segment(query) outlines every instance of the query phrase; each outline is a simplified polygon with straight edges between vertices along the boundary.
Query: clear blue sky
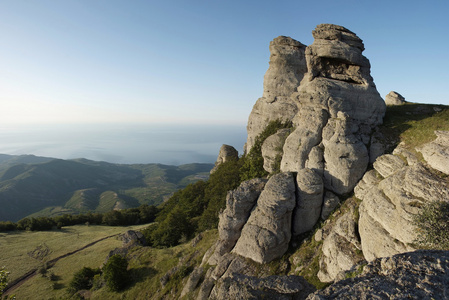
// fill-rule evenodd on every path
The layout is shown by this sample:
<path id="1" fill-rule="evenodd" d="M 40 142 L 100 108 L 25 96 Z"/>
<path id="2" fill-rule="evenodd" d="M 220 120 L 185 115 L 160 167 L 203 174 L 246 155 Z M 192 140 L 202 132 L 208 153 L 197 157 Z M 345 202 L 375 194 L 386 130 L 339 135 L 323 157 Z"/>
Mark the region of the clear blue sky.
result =
<path id="1" fill-rule="evenodd" d="M 366 0 L 348 1 L 264 1 L 228 0 L 180 1 L 44 0 L 0 0 L 0 124 L 127 122 L 158 122 L 214 124 L 246 124 L 251 108 L 263 91 L 263 76 L 268 67 L 269 56 L 268 45 L 271 40 L 280 35 L 290 36 L 309 46 L 313 41 L 311 32 L 319 23 L 332 23 L 345 26 L 364 40 L 365 54 L 372 63 L 372 75 L 382 97 L 393 89 L 413 102 L 449 104 L 449 32 L 449 1 L 370 1 Z"/>

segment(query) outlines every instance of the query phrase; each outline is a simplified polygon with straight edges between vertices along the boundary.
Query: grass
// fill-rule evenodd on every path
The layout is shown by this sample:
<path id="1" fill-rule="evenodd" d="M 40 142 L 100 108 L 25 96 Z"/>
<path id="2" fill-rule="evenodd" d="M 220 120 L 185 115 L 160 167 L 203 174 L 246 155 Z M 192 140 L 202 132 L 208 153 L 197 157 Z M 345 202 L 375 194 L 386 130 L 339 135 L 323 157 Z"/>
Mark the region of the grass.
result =
<path id="1" fill-rule="evenodd" d="M 41 267 L 48 261 L 62 255 L 80 248 L 92 242 L 107 236 L 119 234 L 131 229 L 138 229 L 143 228 L 148 225 L 124 227 L 93 226 L 78 225 L 77 226 L 65 227 L 61 230 L 36 232 L 22 232 L 0 233 L 0 265 L 5 267 L 10 273 L 10 281 L 14 280 L 33 269 Z M 73 273 L 84 266 L 95 267 L 99 267 L 104 261 L 110 250 L 120 246 L 122 242 L 116 238 L 109 238 L 75 254 L 59 260 L 48 272 L 52 272 L 56 277 L 61 279 L 56 283 L 61 287 L 67 285 Z M 35 276 L 24 284 L 14 291 L 18 299 L 43 299 L 48 295 L 50 286 L 54 283 L 49 280 L 40 276 Z M 51 293 L 59 297 L 65 295 L 65 291 L 62 288 Z M 41 251 L 42 255 L 32 255 L 37 258 L 31 257 L 28 253 L 34 252 L 34 254 L 40 249 L 48 249 L 46 256 L 45 251 Z"/>
<path id="2" fill-rule="evenodd" d="M 159 299 L 165 297 L 172 299 L 178 298 L 186 279 L 195 266 L 199 265 L 204 254 L 216 240 L 217 230 L 203 232 L 201 241 L 193 248 L 190 242 L 175 247 L 163 249 L 157 249 L 149 247 L 135 247 L 128 253 L 129 265 L 129 270 L 132 282 L 123 292 L 119 293 L 108 291 L 106 287 L 86 292 L 85 296 L 94 299 Z M 24 274 L 30 269 L 43 267 L 44 262 L 69 252 L 80 248 L 93 241 L 129 230 L 143 229 L 146 225 L 127 227 L 117 227 L 76 225 L 72 227 L 64 227 L 62 231 L 38 232 L 0 233 L 0 265 L 4 265 L 11 272 L 10 281 Z M 75 272 L 84 267 L 98 268 L 102 265 L 110 251 L 122 245 L 122 241 L 113 236 L 70 256 L 61 259 L 52 267 L 47 270 L 46 276 L 36 275 L 13 291 L 18 299 L 65 299 L 70 297 L 66 289 Z M 51 251 L 40 259 L 31 258 L 27 253 L 37 249 L 47 249 Z M 161 278 L 171 270 L 180 265 L 181 260 L 183 267 L 175 270 L 165 286 L 161 286 Z"/>
<path id="3" fill-rule="evenodd" d="M 384 123 L 381 127 L 381 131 L 388 141 L 396 141 L 395 145 L 400 142 L 404 142 L 406 147 L 413 152 L 416 146 L 420 146 L 435 139 L 437 137 L 434 133 L 435 130 L 449 130 L 449 109 L 447 106 L 426 104 L 408 103 L 401 106 L 391 106 L 387 107 Z"/>

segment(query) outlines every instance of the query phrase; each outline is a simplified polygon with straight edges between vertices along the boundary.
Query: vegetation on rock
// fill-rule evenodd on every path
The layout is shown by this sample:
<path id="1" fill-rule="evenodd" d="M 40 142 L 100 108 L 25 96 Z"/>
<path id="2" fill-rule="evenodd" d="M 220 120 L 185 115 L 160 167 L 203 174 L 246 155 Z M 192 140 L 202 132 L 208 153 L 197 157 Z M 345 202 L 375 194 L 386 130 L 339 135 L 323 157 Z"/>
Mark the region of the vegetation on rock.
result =
<path id="1" fill-rule="evenodd" d="M 420 210 L 418 214 L 414 215 L 414 223 L 418 229 L 418 234 L 417 243 L 422 247 L 428 249 L 449 250 L 449 202 L 439 201 L 426 203 Z"/>

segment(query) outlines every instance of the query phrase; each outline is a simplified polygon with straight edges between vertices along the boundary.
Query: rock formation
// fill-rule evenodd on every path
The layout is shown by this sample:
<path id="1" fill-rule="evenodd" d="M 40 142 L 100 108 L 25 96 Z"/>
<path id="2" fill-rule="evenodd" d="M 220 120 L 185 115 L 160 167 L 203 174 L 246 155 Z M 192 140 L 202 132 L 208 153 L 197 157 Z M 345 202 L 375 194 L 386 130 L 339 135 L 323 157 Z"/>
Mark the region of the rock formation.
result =
<path id="1" fill-rule="evenodd" d="M 306 71 L 305 50 L 305 45 L 289 37 L 279 36 L 271 42 L 269 48 L 271 52 L 269 66 L 264 78 L 264 88 L 263 97 L 258 99 L 252 110 L 249 118 L 247 127 L 248 135 L 246 147 L 247 154 L 254 144 L 255 139 L 265 128 L 270 121 L 277 120 L 291 120 L 297 111 L 297 104 L 289 97 L 298 87 Z"/>
<path id="2" fill-rule="evenodd" d="M 220 164 L 233 159 L 237 160 L 238 158 L 238 151 L 233 147 L 232 146 L 223 144 L 220 149 L 218 157 L 214 167 L 210 172 L 211 174 L 215 172 Z"/>
<path id="3" fill-rule="evenodd" d="M 406 103 L 405 98 L 401 95 L 398 93 L 394 91 L 391 91 L 390 93 L 386 95 L 385 100 L 386 105 L 393 106 L 398 105 L 402 105 Z"/>
<path id="4" fill-rule="evenodd" d="M 424 158 L 429 165 L 433 168 L 448 175 L 449 175 L 449 131 L 435 131 L 437 139 L 431 142 L 426 144 L 416 150 L 421 152 Z"/>
<path id="5" fill-rule="evenodd" d="M 426 202 L 437 201 L 449 201 L 449 186 L 436 175 L 430 171 L 410 152 L 405 152 L 401 145 L 391 154 L 387 154 L 378 158 L 374 164 L 374 170 L 367 172 L 355 189 L 355 196 L 362 200 L 359 210 L 360 215 L 359 224 L 359 231 L 363 253 L 367 260 L 371 261 L 379 257 L 383 257 L 414 250 L 413 244 L 417 237 L 412 218 Z M 408 158 L 406 163 L 400 156 L 404 157 Z"/>
<path id="6" fill-rule="evenodd" d="M 384 284 L 372 271 L 380 272 L 394 278 L 393 269 L 400 273 L 407 269 L 415 272 L 420 268 L 429 274 L 448 267 L 437 260 L 433 266 L 406 266 L 410 262 L 418 259 L 413 256 L 398 256 L 390 261 L 379 258 L 415 250 L 416 231 L 412 219 L 424 204 L 431 201 L 449 201 L 449 187 L 431 167 L 449 175 L 449 133 L 436 131 L 438 139 L 419 148 L 427 163 L 421 162 L 413 150 L 399 144 L 392 154 L 383 154 L 388 149 L 392 149 L 391 143 L 384 141 L 383 131 L 379 128 L 386 109 L 385 101 L 379 96 L 370 73 L 370 62 L 362 54 L 364 47 L 362 40 L 344 27 L 322 23 L 313 31 L 314 43 L 307 47 L 288 37 L 280 36 L 270 43 L 270 67 L 265 75 L 263 97 L 256 101 L 248 121 L 248 136 L 245 152 L 249 152 L 256 138 L 272 120 L 292 121 L 293 129 L 282 129 L 265 139 L 261 146 L 264 168 L 271 176 L 243 182 L 236 190 L 228 192 L 225 209 L 219 214 L 219 240 L 204 255 L 201 266 L 193 271 L 185 287 L 184 295 L 191 292 L 204 276 L 197 293 L 198 299 L 248 298 L 304 299 L 305 290 L 302 277 L 265 277 L 259 273 L 264 264 L 282 257 L 288 249 L 290 241 L 313 229 L 320 218 L 325 221 L 315 235 L 320 269 L 317 275 L 322 282 L 331 282 L 344 277 L 346 272 L 355 270 L 357 264 L 370 262 L 363 274 L 374 280 L 374 284 Z M 330 288 L 321 293 L 312 294 L 309 299 L 328 299 L 337 289 Z M 423 259 L 436 256 L 429 252 Z M 326 219 L 338 207 L 331 220 Z M 366 171 L 371 162 L 374 169 Z M 362 290 L 355 286 L 354 291 L 358 293 Z M 298 265 L 294 274 L 301 271 Z M 354 191 L 356 197 L 348 197 Z M 346 201 L 340 207 L 340 199 Z M 338 286 L 345 289 L 344 282 Z M 275 166 L 280 163 L 280 172 Z"/>
<path id="7" fill-rule="evenodd" d="M 379 258 L 363 267 L 361 274 L 356 277 L 343 280 L 333 284 L 325 289 L 316 292 L 308 296 L 307 300 L 353 299 L 442 299 L 448 299 L 449 295 L 449 251 L 440 251 L 424 250 L 411 253 L 407 253 L 385 258 Z"/>
<path id="8" fill-rule="evenodd" d="M 295 184 L 291 173 L 280 173 L 271 177 L 267 183 L 258 200 L 257 205 L 242 230 L 241 235 L 235 246 L 233 252 L 241 256 L 249 258 L 257 262 L 262 263 L 269 262 L 283 255 L 288 248 L 291 236 L 291 217 L 293 209 L 295 206 Z"/>

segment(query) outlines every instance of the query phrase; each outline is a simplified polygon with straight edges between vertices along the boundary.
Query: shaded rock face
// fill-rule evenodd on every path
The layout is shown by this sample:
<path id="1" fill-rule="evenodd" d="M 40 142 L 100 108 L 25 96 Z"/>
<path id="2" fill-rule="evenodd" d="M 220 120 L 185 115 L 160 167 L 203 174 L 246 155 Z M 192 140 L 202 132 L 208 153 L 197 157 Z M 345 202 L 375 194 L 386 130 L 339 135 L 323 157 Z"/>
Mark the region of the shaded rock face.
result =
<path id="1" fill-rule="evenodd" d="M 386 95 L 385 100 L 386 105 L 393 106 L 398 105 L 402 105 L 406 103 L 405 98 L 401 95 L 398 93 L 394 91 L 391 91 L 390 93 Z"/>
<path id="2" fill-rule="evenodd" d="M 270 178 L 262 192 L 255 208 L 242 230 L 241 235 L 232 252 L 241 256 L 249 258 L 256 262 L 262 263 L 269 262 L 283 255 L 288 248 L 291 236 L 291 215 L 296 202 L 295 195 L 295 185 L 291 173 L 282 173 L 274 175 Z"/>
<path id="3" fill-rule="evenodd" d="M 210 172 L 211 174 L 216 171 L 219 165 L 225 162 L 233 159 L 237 160 L 238 158 L 238 151 L 233 147 L 232 146 L 223 144 L 220 149 L 218 157 L 214 167 Z"/>
<path id="4" fill-rule="evenodd" d="M 356 277 L 343 280 L 335 283 L 323 290 L 318 291 L 308 296 L 307 300 L 348 299 L 442 299 L 448 299 L 449 295 L 449 251 L 436 251 L 428 250 L 402 254 L 386 258 L 379 258 L 365 266 L 361 274 Z"/>
<path id="5" fill-rule="evenodd" d="M 412 245 L 416 239 L 416 231 L 412 221 L 413 215 L 418 213 L 420 208 L 427 202 L 438 201 L 449 201 L 449 188 L 446 182 L 431 172 L 410 153 L 398 147 L 393 153 L 379 157 L 374 164 L 375 169 L 366 173 L 354 191 L 357 198 L 363 200 L 359 208 L 359 231 L 363 253 L 367 261 L 371 261 L 379 257 L 384 257 L 415 250 Z M 407 156 L 407 162 L 403 161 L 398 155 Z"/>
<path id="6" fill-rule="evenodd" d="M 217 283 L 210 296 L 210 299 L 222 300 L 235 299 L 300 299 L 304 299 L 309 289 L 304 288 L 304 285 L 308 285 L 306 282 L 297 276 L 272 276 L 261 278 L 233 273 L 231 276 L 220 279 Z"/>
<path id="7" fill-rule="evenodd" d="M 270 121 L 279 119 L 285 121 L 291 120 L 297 111 L 297 104 L 289 97 L 296 89 L 303 78 L 306 71 L 305 50 L 305 45 L 289 37 L 279 36 L 271 42 L 269 48 L 271 52 L 269 66 L 264 78 L 264 88 L 263 97 L 259 98 L 253 108 L 249 117 L 247 126 L 248 136 L 245 150 L 248 154 L 254 144 L 255 138 L 263 131 Z"/>

